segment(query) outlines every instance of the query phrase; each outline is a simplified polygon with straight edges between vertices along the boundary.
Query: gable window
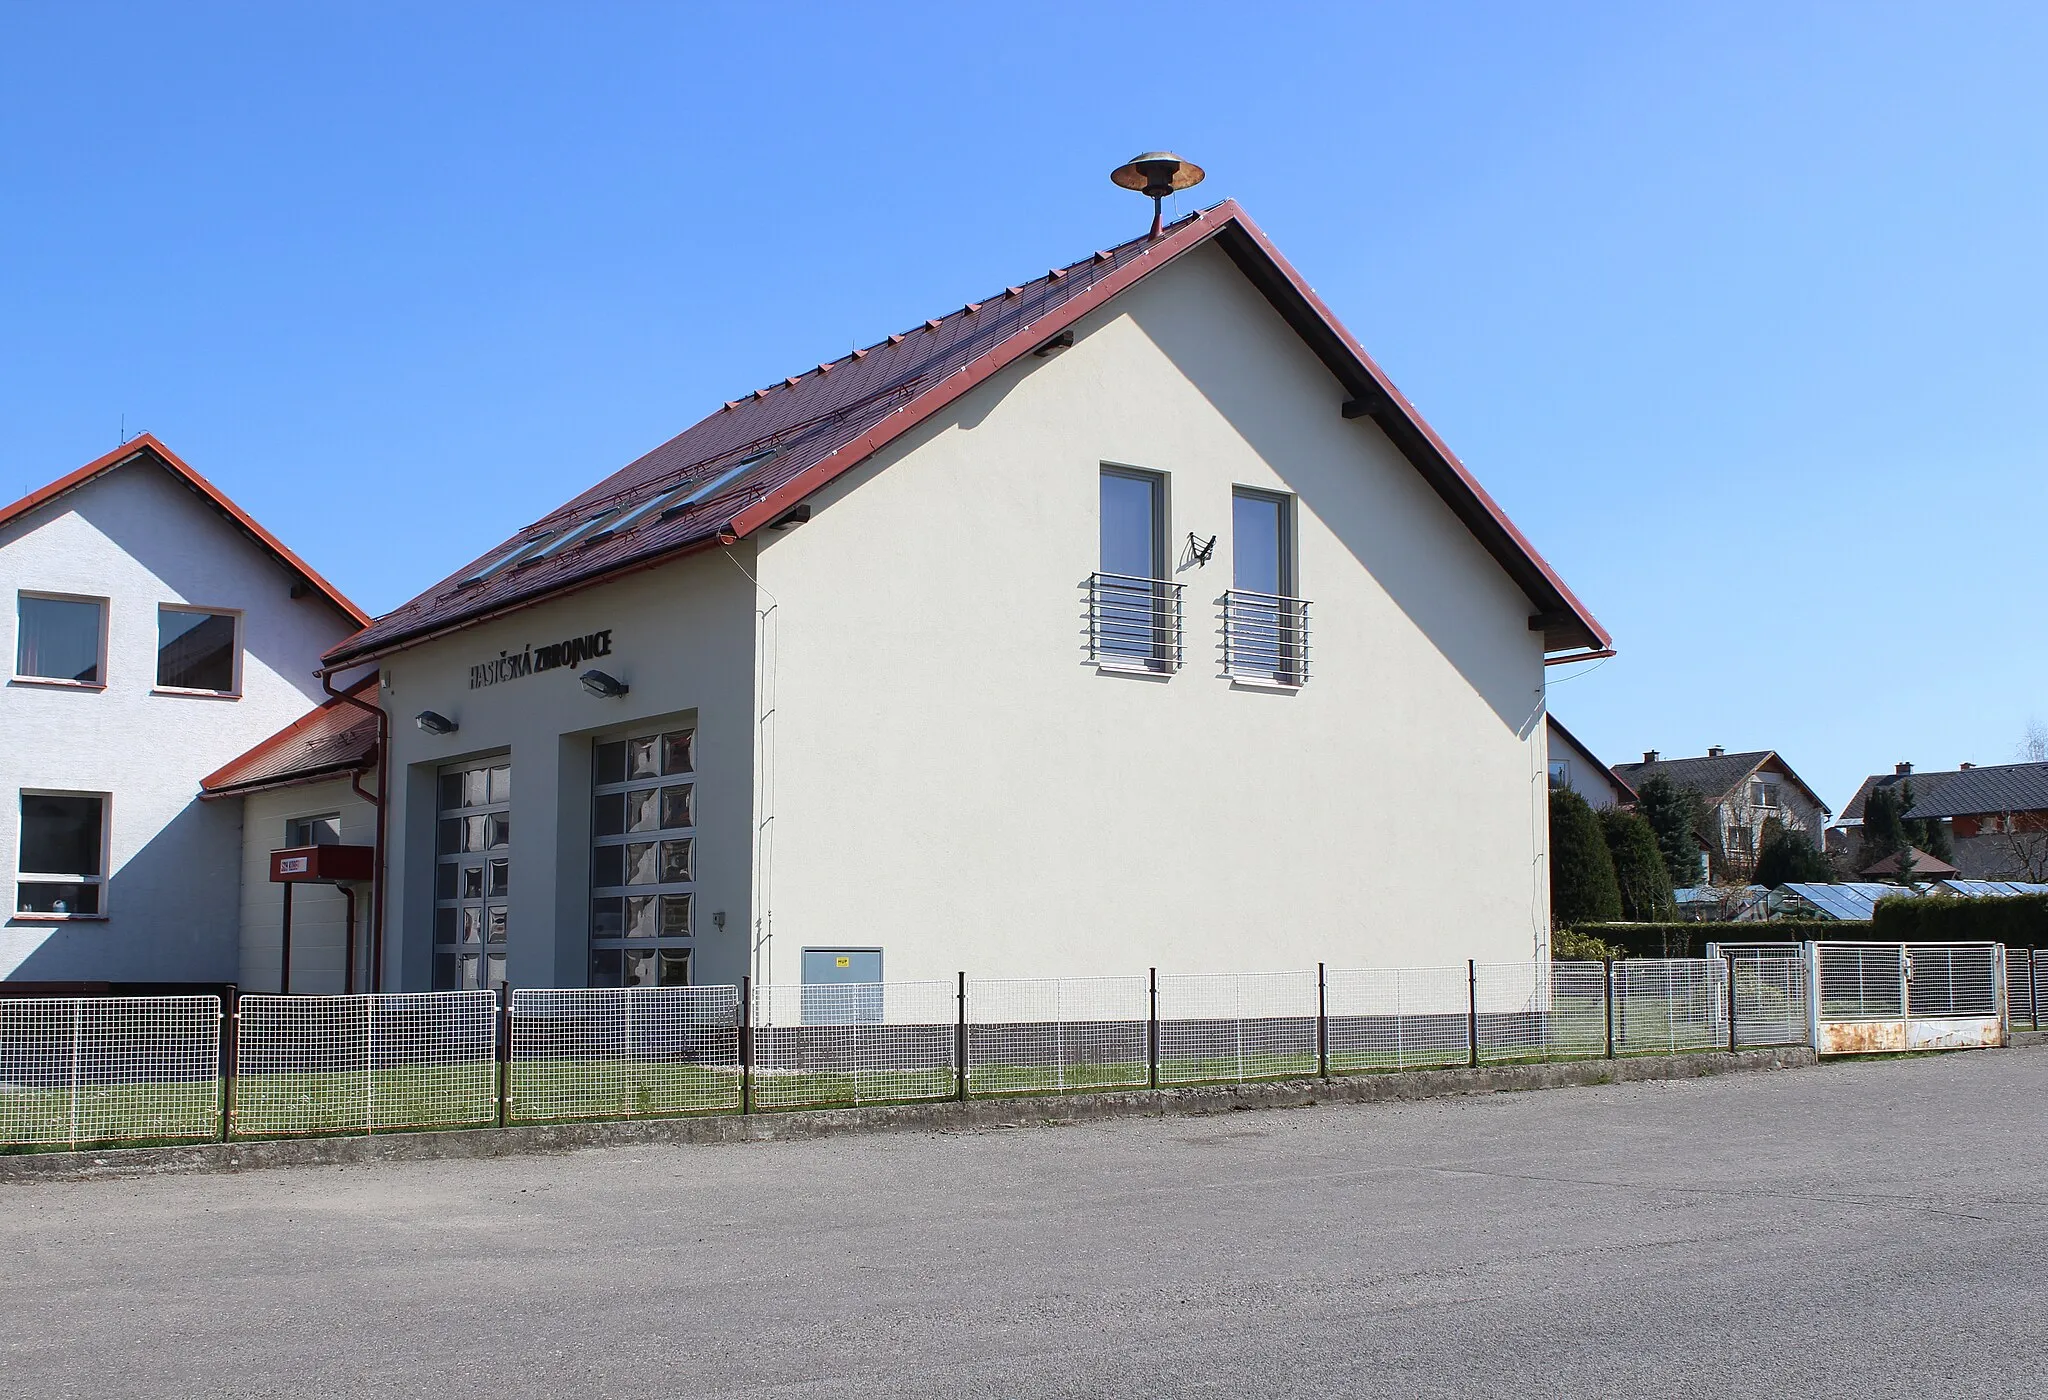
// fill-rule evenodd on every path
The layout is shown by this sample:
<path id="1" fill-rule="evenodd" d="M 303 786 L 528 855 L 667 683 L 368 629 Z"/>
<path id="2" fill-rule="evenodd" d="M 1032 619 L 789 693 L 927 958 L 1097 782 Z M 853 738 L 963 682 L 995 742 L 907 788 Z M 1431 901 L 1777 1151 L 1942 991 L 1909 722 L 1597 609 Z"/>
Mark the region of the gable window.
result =
<path id="1" fill-rule="evenodd" d="M 1227 675 L 1298 686 L 1306 679 L 1307 603 L 1295 596 L 1293 514 L 1289 497 L 1238 487 L 1233 493 L 1233 586 L 1224 600 L 1224 661 Z"/>
<path id="2" fill-rule="evenodd" d="M 1167 580 L 1166 482 L 1160 474 L 1107 465 L 1101 469 L 1099 568 L 1090 581 L 1090 634 L 1092 655 L 1099 663 L 1120 668 L 1169 672 L 1179 668 L 1181 647 L 1180 585 Z"/>
<path id="3" fill-rule="evenodd" d="M 1765 809 L 1776 809 L 1779 805 L 1779 787 L 1777 783 L 1760 781 L 1751 784 L 1751 801 L 1753 806 Z"/>
<path id="4" fill-rule="evenodd" d="M 297 848 L 309 846 L 341 843 L 340 818 L 337 812 L 290 819 L 286 822 L 284 844 L 285 848 Z"/>
<path id="5" fill-rule="evenodd" d="M 18 594 L 16 677 L 98 687 L 105 684 L 105 600 L 25 593 Z"/>
<path id="6" fill-rule="evenodd" d="M 106 795 L 23 791 L 20 795 L 20 838 L 16 907 L 18 913 L 50 917 L 99 917 L 105 914 Z"/>
<path id="7" fill-rule="evenodd" d="M 237 694 L 239 689 L 239 614 L 166 604 L 159 607 L 157 687 L 161 689 L 227 695 Z"/>
<path id="8" fill-rule="evenodd" d="M 1561 790 L 1571 788 L 1571 767 L 1570 760 L 1549 760 L 1548 769 L 1550 790 Z"/>

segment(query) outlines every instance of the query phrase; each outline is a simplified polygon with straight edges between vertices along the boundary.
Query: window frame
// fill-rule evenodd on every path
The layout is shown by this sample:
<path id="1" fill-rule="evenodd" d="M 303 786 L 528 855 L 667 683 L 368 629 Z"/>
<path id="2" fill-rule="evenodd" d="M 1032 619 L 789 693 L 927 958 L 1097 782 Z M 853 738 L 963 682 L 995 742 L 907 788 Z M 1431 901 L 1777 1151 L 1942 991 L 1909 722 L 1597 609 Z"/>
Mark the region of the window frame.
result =
<path id="1" fill-rule="evenodd" d="M 1248 605 L 1241 599 L 1272 598 L 1272 621 L 1262 624 L 1273 633 L 1278 667 L 1246 666 L 1234 662 L 1226 635 L 1224 669 L 1233 685 L 1297 692 L 1308 682 L 1308 604 L 1300 583 L 1298 519 L 1298 497 L 1292 493 L 1234 482 L 1231 488 L 1231 575 L 1224 628 L 1248 626 L 1245 618 L 1232 615 Z M 1239 538 L 1237 512 L 1239 500 L 1268 504 L 1274 508 L 1276 562 L 1279 587 L 1271 592 L 1240 586 L 1237 576 Z"/>
<path id="2" fill-rule="evenodd" d="M 18 788 L 16 799 L 17 830 L 13 895 L 6 921 L 35 923 L 102 922 L 110 917 L 112 797 L 111 792 L 31 787 Z M 23 868 L 26 823 L 22 820 L 21 799 L 31 797 L 92 798 L 100 805 L 98 873 L 29 871 Z M 19 909 L 21 886 L 26 883 L 90 884 L 98 890 L 97 911 L 92 913 L 26 911 Z"/>
<path id="3" fill-rule="evenodd" d="M 108 685 L 111 600 L 106 596 L 77 594 L 54 590 L 19 588 L 16 593 L 14 644 L 10 670 L 12 684 L 90 691 L 104 691 Z M 99 610 L 98 654 L 96 667 L 97 681 L 88 682 L 70 678 L 32 675 L 20 672 L 22 637 L 21 604 L 23 599 L 94 604 Z"/>
<path id="4" fill-rule="evenodd" d="M 154 648 L 156 659 L 151 694 L 169 696 L 239 701 L 243 696 L 244 668 L 244 632 L 245 614 L 243 609 L 186 603 L 158 602 L 156 610 L 156 642 Z M 212 616 L 227 616 L 233 620 L 234 634 L 232 646 L 232 690 L 218 690 L 167 685 L 162 682 L 162 617 L 165 612 L 197 613 Z"/>
<path id="5" fill-rule="evenodd" d="M 1549 791 L 1572 790 L 1571 776 L 1572 762 L 1569 758 L 1547 759 Z"/>
<path id="6" fill-rule="evenodd" d="M 1153 617 L 1150 649 L 1142 655 L 1135 651 L 1104 646 L 1099 632 L 1091 636 L 1092 661 L 1100 671 L 1160 677 L 1172 675 L 1181 665 L 1182 640 L 1171 546 L 1173 502 L 1171 473 L 1117 461 L 1099 460 L 1097 473 L 1095 565 L 1092 578 L 1124 581 L 1100 587 L 1136 597 L 1141 591 L 1127 581 L 1138 578 L 1153 585 L 1147 592 Z M 1155 572 L 1147 575 L 1132 575 L 1107 569 L 1102 556 L 1102 483 L 1109 477 L 1141 482 L 1152 488 L 1151 553 Z M 1128 602 L 1117 602 L 1112 607 L 1128 607 Z"/>
<path id="7" fill-rule="evenodd" d="M 342 844 L 341 829 L 341 813 L 336 809 L 285 817 L 284 825 L 283 849 L 294 849 L 321 844 Z M 292 838 L 293 828 L 302 824 L 327 821 L 333 822 L 335 837 L 333 843 L 324 843 L 315 841 L 295 842 Z"/>

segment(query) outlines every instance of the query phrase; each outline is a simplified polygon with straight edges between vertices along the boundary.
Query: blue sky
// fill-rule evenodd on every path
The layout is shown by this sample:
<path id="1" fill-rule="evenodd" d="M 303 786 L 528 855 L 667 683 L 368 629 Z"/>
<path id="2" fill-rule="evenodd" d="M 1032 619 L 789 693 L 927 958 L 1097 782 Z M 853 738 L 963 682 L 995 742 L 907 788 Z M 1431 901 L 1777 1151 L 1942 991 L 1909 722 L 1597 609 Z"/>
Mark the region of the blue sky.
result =
<path id="1" fill-rule="evenodd" d="M 1171 146 L 1210 169 L 1199 200 L 1242 200 L 1618 638 L 1616 660 L 1554 673 L 1553 708 L 1605 757 L 1775 746 L 1839 809 L 1864 772 L 2009 760 L 2028 717 L 2048 715 L 2042 492 L 2048 372 L 2048 9 L 2019 5 L 1366 5 L 1306 6 L 1201 6 L 11 6 L 0 12 L 0 496 L 33 488 L 144 428 L 159 434 L 372 611 L 388 608 L 731 397 L 1142 229 L 1144 203 L 1106 183 L 1106 170 L 1142 147 Z"/>

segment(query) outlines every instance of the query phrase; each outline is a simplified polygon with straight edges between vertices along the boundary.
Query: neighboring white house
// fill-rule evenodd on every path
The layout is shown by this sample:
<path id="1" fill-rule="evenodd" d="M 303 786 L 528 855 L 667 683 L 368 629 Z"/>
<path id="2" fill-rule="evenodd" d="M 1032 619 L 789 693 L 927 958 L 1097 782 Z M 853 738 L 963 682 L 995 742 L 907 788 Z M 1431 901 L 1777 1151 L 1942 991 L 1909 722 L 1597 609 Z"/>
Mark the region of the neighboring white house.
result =
<path id="1" fill-rule="evenodd" d="M 1634 803 L 1635 791 L 1583 744 L 1552 714 L 1547 717 L 1547 745 L 1549 784 L 1552 789 L 1566 789 L 1576 792 L 1596 810 Z"/>
<path id="2" fill-rule="evenodd" d="M 0 691 L 0 838 L 11 898 L 0 934 L 0 976 L 13 981 L 119 983 L 230 981 L 238 975 L 242 837 L 238 804 L 199 803 L 200 778 L 323 699 L 319 655 L 360 626 L 365 616 L 301 560 L 154 438 L 145 435 L 0 511 L 0 645 L 11 671 Z"/>
<path id="3" fill-rule="evenodd" d="M 1548 951 L 1545 661 L 1605 653 L 1608 637 L 1241 210 L 1229 202 L 737 399 L 327 653 L 336 674 L 375 662 L 389 719 L 384 987 L 817 981 L 1236 970 L 1532 959 Z"/>

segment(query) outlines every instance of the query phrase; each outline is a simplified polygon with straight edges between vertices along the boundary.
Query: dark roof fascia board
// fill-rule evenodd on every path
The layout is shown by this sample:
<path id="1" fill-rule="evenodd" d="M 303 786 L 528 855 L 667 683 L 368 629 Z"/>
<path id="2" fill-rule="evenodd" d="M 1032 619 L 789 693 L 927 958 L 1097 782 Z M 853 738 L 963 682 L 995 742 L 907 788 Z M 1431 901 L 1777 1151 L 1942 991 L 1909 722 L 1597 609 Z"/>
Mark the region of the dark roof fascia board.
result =
<path id="1" fill-rule="evenodd" d="M 374 756 L 366 760 L 357 760 L 316 769 L 303 770 L 286 776 L 260 780 L 255 782 L 202 789 L 199 794 L 201 801 L 208 801 L 247 796 L 265 792 L 356 776 L 373 771 L 376 765 Z"/>
<path id="2" fill-rule="evenodd" d="M 102 475 L 146 455 L 214 507 L 238 529 L 295 574 L 300 576 L 357 627 L 367 626 L 371 618 L 226 495 L 150 433 L 143 433 L 61 478 L 0 509 L 0 525 L 8 524 L 89 484 Z"/>

